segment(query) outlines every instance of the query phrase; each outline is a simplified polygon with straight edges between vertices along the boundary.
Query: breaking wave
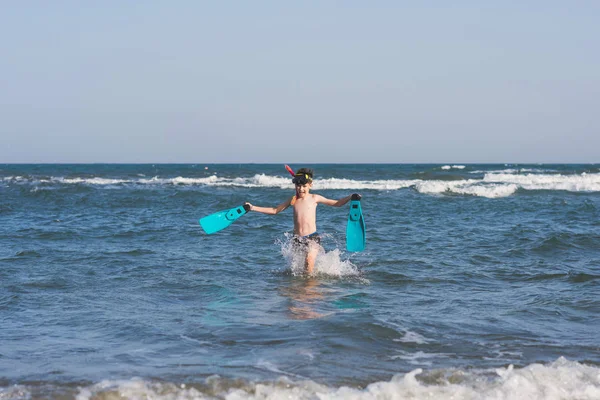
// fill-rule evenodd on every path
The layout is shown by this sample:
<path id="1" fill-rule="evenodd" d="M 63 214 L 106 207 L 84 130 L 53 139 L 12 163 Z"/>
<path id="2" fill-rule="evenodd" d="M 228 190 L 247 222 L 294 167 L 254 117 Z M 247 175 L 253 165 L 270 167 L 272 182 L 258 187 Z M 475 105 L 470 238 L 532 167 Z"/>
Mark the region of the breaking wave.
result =
<path id="1" fill-rule="evenodd" d="M 103 399 L 228 399 L 232 400 L 303 399 L 338 400 L 347 399 L 366 400 L 389 399 L 416 399 L 515 400 L 519 399 L 538 400 L 594 400 L 600 398 L 600 368 L 571 361 L 562 357 L 550 364 L 531 364 L 523 368 L 516 368 L 511 365 L 505 368 L 480 370 L 466 369 L 437 369 L 430 370 L 416 369 L 408 373 L 395 375 L 389 380 L 373 382 L 363 387 L 359 382 L 355 385 L 332 386 L 299 377 L 279 377 L 272 381 L 257 382 L 211 376 L 201 383 L 181 383 L 135 378 L 127 380 L 106 380 L 86 386 L 31 385 L 16 385 L 0 388 L 0 399 L 50 398 L 74 398 L 78 400 Z"/>
<path id="2" fill-rule="evenodd" d="M 522 173 L 521 171 L 504 170 L 484 173 L 482 178 L 459 179 L 455 180 L 422 179 L 357 180 L 341 178 L 330 178 L 314 180 L 313 190 L 366 190 L 389 191 L 411 188 L 420 193 L 432 195 L 460 195 L 496 198 L 511 196 L 519 190 L 548 190 L 578 192 L 600 192 L 600 173 L 585 173 L 568 175 L 544 173 Z M 141 177 L 127 179 L 121 178 L 86 177 L 49 177 L 43 178 L 16 176 L 10 176 L 2 178 L 3 185 L 31 185 L 43 187 L 50 185 L 86 185 L 96 187 L 110 186 L 115 187 L 133 185 L 143 187 L 150 187 L 158 185 L 263 188 L 293 189 L 293 185 L 288 177 L 257 174 L 251 177 L 221 177 L 215 174 L 203 177 L 177 177 L 163 178 L 156 176 L 151 178 Z M 445 166 L 441 169 L 459 169 L 463 166 Z"/>

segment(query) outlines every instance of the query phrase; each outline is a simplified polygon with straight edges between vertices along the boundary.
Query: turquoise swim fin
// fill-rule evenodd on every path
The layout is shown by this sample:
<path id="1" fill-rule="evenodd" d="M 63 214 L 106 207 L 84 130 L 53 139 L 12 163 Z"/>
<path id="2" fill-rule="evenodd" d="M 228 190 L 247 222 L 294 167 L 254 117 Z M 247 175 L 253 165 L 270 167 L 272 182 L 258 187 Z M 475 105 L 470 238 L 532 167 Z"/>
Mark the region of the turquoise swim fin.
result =
<path id="1" fill-rule="evenodd" d="M 366 229 L 360 201 L 361 196 L 353 193 L 350 204 L 350 210 L 347 223 L 346 236 L 346 246 L 348 251 L 355 252 L 359 252 L 364 250 L 366 243 Z"/>
<path id="2" fill-rule="evenodd" d="M 227 227 L 239 218 L 244 215 L 249 211 L 250 205 L 243 205 L 227 210 L 223 210 L 200 219 L 199 222 L 204 231 L 208 234 L 212 234 L 221 230 Z"/>

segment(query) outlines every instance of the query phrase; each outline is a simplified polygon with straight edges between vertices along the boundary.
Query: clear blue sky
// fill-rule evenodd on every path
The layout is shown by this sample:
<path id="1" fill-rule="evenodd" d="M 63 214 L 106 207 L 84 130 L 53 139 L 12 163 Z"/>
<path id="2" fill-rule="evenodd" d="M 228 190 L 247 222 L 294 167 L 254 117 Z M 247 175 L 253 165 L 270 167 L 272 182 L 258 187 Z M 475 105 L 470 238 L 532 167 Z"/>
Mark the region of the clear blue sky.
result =
<path id="1" fill-rule="evenodd" d="M 600 1 L 578 1 L 344 1 L 64 1 L 48 1 L 15 1 L 3 3 L 0 15 L 0 162 L 241 162 L 276 163 L 349 162 L 457 162 L 600 162 Z"/>

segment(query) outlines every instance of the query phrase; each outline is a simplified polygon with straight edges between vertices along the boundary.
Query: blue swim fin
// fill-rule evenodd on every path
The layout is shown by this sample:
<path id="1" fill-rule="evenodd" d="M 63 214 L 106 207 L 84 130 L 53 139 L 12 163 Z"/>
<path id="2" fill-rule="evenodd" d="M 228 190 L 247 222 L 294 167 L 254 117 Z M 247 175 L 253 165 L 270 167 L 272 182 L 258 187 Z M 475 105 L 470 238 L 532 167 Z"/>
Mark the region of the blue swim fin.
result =
<path id="1" fill-rule="evenodd" d="M 228 210 L 224 210 L 207 216 L 200 219 L 199 222 L 204 231 L 208 234 L 212 234 L 221 230 L 227 227 L 239 218 L 244 215 L 248 212 L 250 206 L 246 205 L 242 205 Z"/>
<path id="2" fill-rule="evenodd" d="M 346 236 L 346 246 L 348 251 L 355 252 L 359 252 L 364 250 L 366 243 L 366 229 L 360 201 L 360 196 L 353 193 L 350 204 L 350 210 L 347 223 Z"/>

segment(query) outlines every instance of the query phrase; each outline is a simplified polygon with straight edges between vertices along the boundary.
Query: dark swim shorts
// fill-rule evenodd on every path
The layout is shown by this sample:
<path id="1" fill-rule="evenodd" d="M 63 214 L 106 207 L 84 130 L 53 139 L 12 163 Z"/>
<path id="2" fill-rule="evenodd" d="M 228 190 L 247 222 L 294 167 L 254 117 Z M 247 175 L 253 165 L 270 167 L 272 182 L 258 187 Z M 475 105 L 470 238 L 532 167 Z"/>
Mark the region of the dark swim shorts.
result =
<path id="1" fill-rule="evenodd" d="M 311 243 L 320 244 L 321 240 L 317 231 L 311 234 L 304 236 L 294 236 L 292 240 L 293 247 L 298 250 L 307 251 Z"/>

